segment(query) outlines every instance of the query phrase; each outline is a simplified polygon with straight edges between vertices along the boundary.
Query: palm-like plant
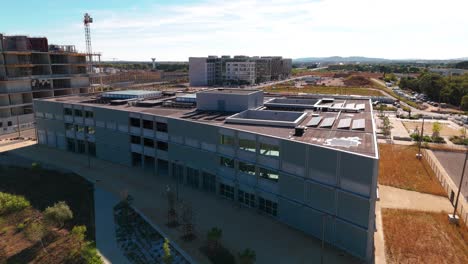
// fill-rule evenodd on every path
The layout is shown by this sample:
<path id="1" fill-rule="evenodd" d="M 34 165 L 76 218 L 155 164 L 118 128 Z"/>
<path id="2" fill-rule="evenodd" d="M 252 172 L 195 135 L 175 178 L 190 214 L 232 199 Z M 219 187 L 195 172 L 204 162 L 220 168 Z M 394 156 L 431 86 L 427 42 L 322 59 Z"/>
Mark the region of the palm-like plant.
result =
<path id="1" fill-rule="evenodd" d="M 256 259 L 256 254 L 254 250 L 247 248 L 242 252 L 238 253 L 238 257 L 239 261 L 240 264 L 251 264 L 255 263 Z"/>
<path id="2" fill-rule="evenodd" d="M 219 247 L 220 243 L 220 240 L 222 236 L 222 231 L 220 228 L 214 227 L 212 229 L 208 231 L 207 236 L 208 244 L 208 248 L 211 250 L 215 250 Z"/>

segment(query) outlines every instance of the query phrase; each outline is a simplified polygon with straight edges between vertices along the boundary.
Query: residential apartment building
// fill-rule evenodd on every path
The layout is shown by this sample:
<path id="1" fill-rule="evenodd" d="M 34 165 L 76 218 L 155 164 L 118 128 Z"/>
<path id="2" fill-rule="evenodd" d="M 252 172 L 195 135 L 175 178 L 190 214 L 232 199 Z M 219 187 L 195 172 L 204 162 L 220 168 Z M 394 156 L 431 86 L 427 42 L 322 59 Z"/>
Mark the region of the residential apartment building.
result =
<path id="1" fill-rule="evenodd" d="M 372 109 L 370 100 L 345 98 L 341 99 L 305 97 L 279 98 L 265 98 L 262 91 L 246 89 L 212 89 L 192 94 L 164 97 L 149 91 L 126 91 L 107 93 L 97 96 L 74 96 L 34 100 L 39 143 L 67 151 L 90 154 L 98 158 L 129 166 L 141 167 L 153 172 L 159 177 L 166 177 L 204 192 L 223 197 L 249 210 L 256 211 L 320 239 L 324 238 L 327 242 L 367 261 L 372 261 L 375 224 L 375 208 L 378 166 L 378 153 Z"/>
<path id="2" fill-rule="evenodd" d="M 258 83 L 284 79 L 289 77 L 292 69 L 292 60 L 283 58 L 279 56 L 271 57 L 260 57 L 236 56 L 232 57 L 228 56 L 210 56 L 206 57 L 189 57 L 189 78 L 191 86 L 209 86 L 216 85 L 218 86 L 236 84 L 241 85 L 245 84 L 250 85 Z"/>
<path id="3" fill-rule="evenodd" d="M 11 133 L 17 131 L 19 127 L 23 129 L 33 126 L 34 119 L 33 112 L 33 99 L 82 93 L 88 93 L 90 85 L 89 77 L 86 71 L 86 55 L 75 51 L 75 46 L 67 46 L 49 45 L 47 38 L 33 38 L 25 36 L 4 36 L 0 34 L 0 134 Z"/>

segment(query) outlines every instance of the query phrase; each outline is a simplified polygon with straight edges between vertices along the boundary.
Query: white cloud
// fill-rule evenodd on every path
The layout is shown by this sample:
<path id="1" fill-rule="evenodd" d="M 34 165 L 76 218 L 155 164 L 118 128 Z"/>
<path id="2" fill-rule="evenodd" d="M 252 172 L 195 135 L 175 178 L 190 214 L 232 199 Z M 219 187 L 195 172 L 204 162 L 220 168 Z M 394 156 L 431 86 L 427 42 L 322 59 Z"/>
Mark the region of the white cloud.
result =
<path id="1" fill-rule="evenodd" d="M 263 55 L 280 55 L 293 58 L 309 56 L 370 56 L 390 58 L 451 58 L 468 56 L 468 20 L 465 13 L 468 8 L 468 2 L 464 0 L 410 0 L 395 0 L 391 1 L 375 0 L 331 0 L 315 1 L 293 0 L 259 1 L 244 0 L 234 1 L 205 1 L 198 3 L 182 5 L 178 4 L 146 6 L 132 8 L 126 11 L 95 10 L 90 12 L 96 21 L 92 25 L 92 34 L 93 50 L 102 52 L 105 58 L 145 60 L 155 56 L 159 60 L 186 60 L 190 56 L 199 56 L 228 54 Z M 49 38 L 57 42 L 75 43 L 79 49 L 84 50 L 84 37 L 82 25 L 78 23 L 67 27 L 67 31 L 52 32 Z"/>

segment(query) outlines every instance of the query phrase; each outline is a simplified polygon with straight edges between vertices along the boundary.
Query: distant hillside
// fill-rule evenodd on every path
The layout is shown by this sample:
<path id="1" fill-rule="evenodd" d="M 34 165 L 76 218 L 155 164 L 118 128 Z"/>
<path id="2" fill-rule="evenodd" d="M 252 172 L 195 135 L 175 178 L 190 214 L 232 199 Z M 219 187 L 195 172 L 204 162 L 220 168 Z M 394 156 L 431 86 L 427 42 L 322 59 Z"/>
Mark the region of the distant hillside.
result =
<path id="1" fill-rule="evenodd" d="M 298 58 L 293 60 L 293 61 L 298 63 L 317 62 L 333 62 L 337 63 L 342 62 L 370 62 L 374 63 L 383 62 L 388 62 L 391 60 L 380 58 L 371 58 L 358 56 L 344 57 L 337 56 L 334 56 L 330 57 L 314 57 Z"/>
<path id="2" fill-rule="evenodd" d="M 425 63 L 429 64 L 434 63 L 456 63 L 465 60 L 465 58 L 460 58 L 444 60 L 439 60 L 417 59 L 401 59 L 395 60 L 380 58 L 374 58 L 358 56 L 343 57 L 339 56 L 334 56 L 330 57 L 309 57 L 293 59 L 293 63 L 400 63 L 404 62 L 419 63 Z"/>

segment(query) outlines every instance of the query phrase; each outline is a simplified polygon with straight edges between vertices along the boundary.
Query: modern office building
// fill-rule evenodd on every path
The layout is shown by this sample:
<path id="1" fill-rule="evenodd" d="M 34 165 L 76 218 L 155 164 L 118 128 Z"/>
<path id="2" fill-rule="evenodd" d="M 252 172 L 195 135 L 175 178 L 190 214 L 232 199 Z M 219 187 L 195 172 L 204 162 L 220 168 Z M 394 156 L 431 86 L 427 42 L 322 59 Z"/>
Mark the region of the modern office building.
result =
<path id="1" fill-rule="evenodd" d="M 221 196 L 250 210 L 255 210 L 320 239 L 324 238 L 327 242 L 367 261 L 372 261 L 375 224 L 375 208 L 378 166 L 378 153 L 372 109 L 370 100 L 303 97 L 279 97 L 265 98 L 262 91 L 247 89 L 211 89 L 192 94 L 183 94 L 169 97 L 151 92 L 115 92 L 98 96 L 73 96 L 34 100 L 39 143 L 64 150 L 93 155 L 98 158 L 129 166 L 141 167 L 154 172 L 157 177 L 168 177 L 199 190 Z"/>
<path id="2" fill-rule="evenodd" d="M 189 57 L 189 78 L 191 86 L 208 86 L 217 85 L 246 84 L 251 85 L 257 83 L 284 79 L 290 77 L 292 66 L 292 60 L 283 58 L 279 56 L 271 57 L 261 57 L 235 56 L 231 58 L 230 56 L 210 56 L 206 57 Z"/>
<path id="3" fill-rule="evenodd" d="M 76 52 L 75 46 L 68 46 L 48 45 L 47 37 L 33 38 L 25 36 L 4 36 L 0 34 L 0 134 L 11 133 L 18 130 L 18 122 L 22 129 L 32 127 L 34 120 L 32 99 L 83 93 L 88 93 L 90 85 L 89 77 L 86 71 L 86 54 Z"/>

